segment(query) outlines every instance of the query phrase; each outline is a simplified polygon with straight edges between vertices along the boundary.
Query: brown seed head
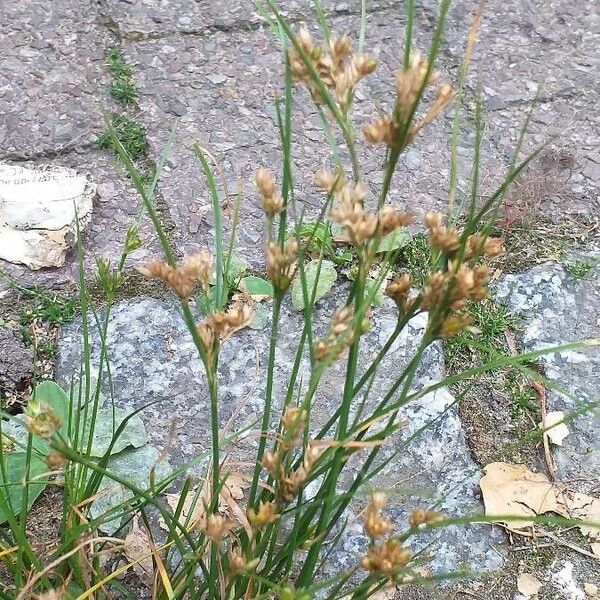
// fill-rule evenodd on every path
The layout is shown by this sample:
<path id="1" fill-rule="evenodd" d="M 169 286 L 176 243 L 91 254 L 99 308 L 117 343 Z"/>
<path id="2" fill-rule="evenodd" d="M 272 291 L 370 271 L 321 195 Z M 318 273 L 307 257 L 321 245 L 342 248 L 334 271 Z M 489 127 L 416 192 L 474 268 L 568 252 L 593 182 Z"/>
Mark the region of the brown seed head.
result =
<path id="1" fill-rule="evenodd" d="M 406 565 L 411 560 L 411 554 L 409 550 L 404 548 L 395 540 L 387 540 L 380 545 L 369 548 L 366 556 L 360 561 L 364 569 L 376 574 L 384 574 L 391 578 L 398 569 Z"/>
<path id="2" fill-rule="evenodd" d="M 298 247 L 296 239 L 288 239 L 283 248 L 273 241 L 269 242 L 267 249 L 267 270 L 268 276 L 276 290 L 282 293 L 287 290 L 295 273 L 296 265 L 296 258 Z"/>
<path id="3" fill-rule="evenodd" d="M 207 537 L 216 543 L 220 542 L 223 537 L 232 529 L 232 525 L 224 516 L 217 514 L 212 514 L 207 517 L 204 529 Z"/>
<path id="4" fill-rule="evenodd" d="M 247 510 L 248 521 L 253 528 L 258 528 L 274 521 L 279 517 L 277 508 L 274 502 L 264 502 L 260 501 L 258 510 L 256 511 L 251 508 Z"/>
<path id="5" fill-rule="evenodd" d="M 418 527 L 424 525 L 430 525 L 439 522 L 443 520 L 443 516 L 439 513 L 433 511 L 423 510 L 419 509 L 412 512 L 409 518 L 409 523 L 411 527 Z"/>

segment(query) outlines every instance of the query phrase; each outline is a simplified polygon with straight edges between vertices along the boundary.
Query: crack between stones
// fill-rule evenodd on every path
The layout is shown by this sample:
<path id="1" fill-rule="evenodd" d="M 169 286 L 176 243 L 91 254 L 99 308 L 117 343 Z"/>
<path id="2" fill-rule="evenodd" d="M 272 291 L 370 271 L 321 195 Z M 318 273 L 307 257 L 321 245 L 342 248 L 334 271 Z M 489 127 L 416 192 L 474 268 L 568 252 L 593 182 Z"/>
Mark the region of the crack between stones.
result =
<path id="1" fill-rule="evenodd" d="M 206 26 L 201 29 L 173 29 L 166 31 L 143 32 L 135 31 L 123 31 L 119 29 L 121 40 L 134 42 L 165 39 L 173 36 L 208 38 L 217 33 L 233 33 L 258 31 L 268 26 L 267 22 L 261 21 L 239 20 L 230 24 L 222 23 L 214 23 Z M 366 11 L 368 15 L 386 12 L 400 7 L 403 3 L 399 0 L 393 1 Z M 348 9 L 343 10 L 329 11 L 324 15 L 328 19 L 332 19 L 347 16 L 359 16 L 359 12 Z M 306 17 L 297 15 L 287 19 L 287 22 L 293 25 L 306 21 Z"/>

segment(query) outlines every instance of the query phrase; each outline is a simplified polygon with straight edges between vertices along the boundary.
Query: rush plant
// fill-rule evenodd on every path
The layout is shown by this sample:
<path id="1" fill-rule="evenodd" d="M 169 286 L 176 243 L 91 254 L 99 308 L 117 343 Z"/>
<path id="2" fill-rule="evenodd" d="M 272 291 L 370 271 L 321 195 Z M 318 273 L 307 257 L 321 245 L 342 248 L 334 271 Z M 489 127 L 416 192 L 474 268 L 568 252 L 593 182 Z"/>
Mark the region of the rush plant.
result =
<path id="1" fill-rule="evenodd" d="M 101 383 L 111 378 L 106 339 L 110 308 L 117 297 L 127 254 L 139 244 L 135 228 L 128 235 L 122 261 L 115 267 L 99 262 L 99 280 L 109 306 L 101 316 L 89 299 L 81 267 L 80 295 L 84 347 L 81 382 L 63 414 L 36 398 L 23 420 L 28 432 L 20 443 L 26 470 L 18 482 L 7 475 L 8 453 L 0 454 L 4 478 L 0 493 L 0 509 L 7 517 L 0 553 L 7 575 L 2 594 L 8 598 L 88 598 L 137 597 L 120 576 L 143 561 L 151 561 L 150 597 L 160 599 L 241 599 L 278 598 L 282 600 L 369 598 L 385 587 L 457 577 L 465 573 L 424 574 L 410 544 L 413 538 L 442 527 L 494 519 L 480 515 L 460 516 L 440 513 L 435 506 L 412 506 L 407 523 L 392 523 L 386 515 L 386 494 L 373 489 L 372 480 L 402 449 L 383 455 L 381 446 L 403 426 L 402 407 L 449 385 L 507 365 L 521 369 L 556 347 L 512 357 L 492 352 L 485 362 L 419 389 L 413 384 L 418 367 L 429 346 L 469 329 L 473 307 L 486 298 L 489 273 L 485 260 L 502 252 L 502 240 L 488 236 L 499 203 L 512 182 L 534 156 L 513 163 L 502 185 L 485 199 L 477 197 L 477 153 L 471 192 L 458 206 L 461 219 L 430 212 L 424 219 L 423 257 L 418 279 L 398 267 L 400 250 L 392 244 L 382 253 L 382 242 L 412 223 L 412 216 L 391 206 L 388 196 L 401 155 L 452 102 L 457 92 L 436 72 L 435 65 L 450 0 L 442 0 L 429 52 L 421 56 L 412 46 L 414 2 L 408 1 L 403 61 L 398 66 L 389 112 L 375 117 L 357 133 L 351 117 L 357 86 L 377 71 L 377 63 L 364 49 L 364 13 L 357 51 L 348 35 L 334 35 L 318 10 L 323 40 L 317 41 L 305 30 L 293 31 L 273 0 L 267 0 L 264 13 L 283 48 L 284 100 L 276 105 L 283 155 L 280 177 L 257 165 L 255 187 L 265 214 L 267 291 L 273 296 L 268 359 L 260 366 L 264 392 L 258 421 L 231 435 L 224 434 L 221 410 L 221 350 L 235 333 L 252 322 L 256 307 L 249 295 L 232 294 L 230 270 L 235 240 L 224 241 L 220 195 L 209 154 L 199 147 L 194 148 L 211 193 L 216 227 L 215 247 L 178 260 L 158 215 L 153 196 L 162 167 L 149 185 L 112 124 L 111 145 L 118 151 L 158 236 L 164 255 L 140 268 L 145 276 L 162 281 L 179 299 L 183 319 L 204 366 L 209 398 L 210 448 L 191 463 L 161 477 L 158 456 L 146 482 L 135 483 L 111 468 L 111 456 L 134 414 L 113 427 L 111 443 L 100 456 L 93 456 L 94 426 L 98 419 Z M 306 224 L 300 205 L 295 207 L 292 141 L 294 94 L 311 97 L 331 141 L 339 134 L 344 146 L 332 152 L 334 165 L 315 174 L 314 195 L 322 200 L 319 219 Z M 64 506 L 59 545 L 49 561 L 40 562 L 28 539 L 27 516 L 31 487 L 50 480 L 62 487 Z M 315 238 L 335 227 L 344 235 L 355 274 L 324 332 L 319 334 L 313 318 L 320 282 L 332 241 Z M 329 578 L 319 575 L 342 535 L 345 510 L 367 492 L 370 498 L 362 515 L 367 542 L 351 567 Z M 369 394 L 387 352 L 416 316 L 427 322 L 414 355 L 377 398 Z M 300 285 L 304 319 L 297 332 L 295 358 L 288 379 L 278 381 L 278 350 L 282 336 L 282 313 L 295 280 Z M 396 306 L 396 326 L 377 354 L 365 365 L 358 360 L 364 336 L 371 326 L 374 300 L 381 287 Z M 118 534 L 139 518 L 143 523 L 147 552 L 119 566 L 111 559 L 123 549 Z M 342 363 L 345 376 L 327 420 L 319 423 L 314 410 L 328 371 Z M 371 191 L 364 182 L 357 146 L 364 142 L 382 147 L 381 184 Z M 228 447 L 252 428 L 259 429 L 254 455 L 245 457 L 250 467 L 241 474 L 228 463 Z M 91 510 L 107 479 L 127 490 L 126 500 L 99 514 Z M 101 356 L 97 383 L 91 378 L 88 315 L 100 330 Z M 233 481 L 243 492 L 236 514 L 223 509 L 222 500 L 232 495 Z M 160 496 L 172 485 L 178 486 L 178 502 L 169 509 Z M 101 536 L 97 527 L 113 520 L 119 524 L 115 536 Z M 50 457 L 59 475 L 38 469 Z M 208 464 L 203 478 L 193 477 L 190 468 Z M 11 485 L 21 490 L 19 505 L 10 502 Z M 161 518 L 166 533 L 158 534 L 152 519 Z M 449 195 L 454 203 L 457 192 L 453 175 Z M 199 318 L 196 306 L 206 308 Z"/>

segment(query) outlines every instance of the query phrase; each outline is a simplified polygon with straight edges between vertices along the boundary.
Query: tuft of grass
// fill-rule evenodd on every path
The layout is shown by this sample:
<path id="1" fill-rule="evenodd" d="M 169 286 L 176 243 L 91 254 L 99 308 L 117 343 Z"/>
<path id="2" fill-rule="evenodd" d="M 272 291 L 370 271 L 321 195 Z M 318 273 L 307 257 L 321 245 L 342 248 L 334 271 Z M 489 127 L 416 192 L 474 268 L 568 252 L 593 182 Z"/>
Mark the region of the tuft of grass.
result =
<path id="1" fill-rule="evenodd" d="M 58 326 L 63 325 L 69 322 L 74 318 L 76 310 L 76 300 L 73 298 L 67 298 L 56 295 L 51 295 L 37 288 L 22 289 L 22 292 L 26 298 L 30 298 L 34 300 L 35 304 L 20 313 L 20 325 L 27 326 L 39 319 L 51 326 Z"/>
<path id="2" fill-rule="evenodd" d="M 470 304 L 469 309 L 473 318 L 472 327 L 465 331 L 445 341 L 445 347 L 446 357 L 449 363 L 458 363 L 462 369 L 466 361 L 470 363 L 486 358 L 489 354 L 503 350 L 506 344 L 504 334 L 514 330 L 519 326 L 520 320 L 518 316 L 509 313 L 505 303 L 488 299 L 481 302 L 474 302 Z"/>
<path id="3" fill-rule="evenodd" d="M 149 145 L 145 128 L 135 121 L 123 114 L 113 113 L 111 120 L 111 124 L 120 143 L 132 159 L 135 160 L 146 157 L 149 150 Z M 100 146 L 103 148 L 109 148 L 117 152 L 114 138 L 110 131 L 106 131 L 99 139 Z"/>
<path id="4" fill-rule="evenodd" d="M 132 82 L 124 80 L 118 80 L 113 82 L 110 89 L 111 96 L 116 100 L 124 104 L 132 104 L 136 102 L 138 97 L 138 90 Z"/>
<path id="5" fill-rule="evenodd" d="M 132 78 L 133 74 L 132 68 L 127 64 L 120 49 L 116 47 L 112 47 L 107 51 L 106 63 L 108 70 L 115 79 L 128 79 Z"/>
<path id="6" fill-rule="evenodd" d="M 594 268 L 600 264 L 600 259 L 593 258 L 589 258 L 578 260 L 562 263 L 565 270 L 573 279 L 580 280 L 584 280 Z"/>

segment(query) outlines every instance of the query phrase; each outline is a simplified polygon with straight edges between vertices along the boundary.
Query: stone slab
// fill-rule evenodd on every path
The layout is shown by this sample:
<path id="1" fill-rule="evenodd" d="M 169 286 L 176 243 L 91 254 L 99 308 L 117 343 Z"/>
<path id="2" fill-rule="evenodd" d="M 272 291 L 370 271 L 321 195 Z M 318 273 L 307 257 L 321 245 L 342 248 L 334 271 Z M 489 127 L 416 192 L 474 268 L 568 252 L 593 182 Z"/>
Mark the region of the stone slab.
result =
<path id="1" fill-rule="evenodd" d="M 179 315 L 177 306 L 167 301 L 141 297 L 116 304 L 110 317 L 108 332 L 108 350 L 117 405 L 131 409 L 155 402 L 140 414 L 147 425 L 151 444 L 167 449 L 173 464 L 182 464 L 210 447 L 206 379 L 195 349 Z M 390 516 L 401 530 L 412 508 L 437 504 L 438 509 L 451 514 L 475 513 L 481 510 L 477 488 L 479 469 L 471 460 L 462 427 L 449 391 L 441 390 L 403 408 L 400 417 L 408 423 L 381 453 L 382 459 L 399 450 L 398 455 L 372 484 L 390 491 Z M 268 330 L 243 330 L 223 345 L 220 363 L 219 409 L 222 427 L 238 409 L 231 431 L 254 422 L 260 415 L 265 385 L 264 370 L 268 348 Z M 414 547 L 432 544 L 426 551 L 434 557 L 429 566 L 436 571 L 447 571 L 468 563 L 479 570 L 500 567 L 503 554 L 501 538 L 488 527 L 443 530 L 438 537 L 419 540 Z M 380 399 L 401 369 L 413 356 L 423 329 L 424 319 L 413 321 L 387 355 L 371 390 L 369 404 Z M 301 317 L 286 306 L 283 311 L 280 342 L 277 350 L 274 411 L 278 412 L 292 365 L 301 325 Z M 367 502 L 369 490 L 365 487 L 348 513 L 349 526 L 329 567 L 333 570 L 353 566 L 367 544 L 356 512 Z M 74 323 L 62 328 L 59 338 L 57 370 L 58 380 L 65 386 L 78 371 L 81 353 L 80 324 Z M 344 378 L 344 366 L 342 360 L 329 370 L 316 395 L 313 410 L 313 428 L 325 422 L 339 402 Z M 375 313 L 372 329 L 365 338 L 361 353 L 361 364 L 365 365 L 383 344 L 395 326 L 394 307 L 387 305 Z M 417 388 L 439 380 L 445 370 L 440 347 L 434 344 L 424 355 L 414 383 Z M 314 314 L 316 335 L 323 333 L 334 306 L 333 293 L 320 302 Z M 255 448 L 256 436 L 251 431 L 229 450 L 230 460 L 245 457 Z M 94 331 L 91 342 L 93 370 L 97 370 L 99 350 L 98 337 Z M 343 485 L 348 485 L 359 463 L 356 459 L 350 461 Z M 305 362 L 301 368 L 299 381 L 304 389 L 308 383 L 309 373 Z M 429 428 L 409 443 L 407 439 L 425 425 Z M 336 295 L 347 293 L 341 288 Z"/>
<path id="2" fill-rule="evenodd" d="M 524 321 L 524 328 L 520 337 L 524 349 L 529 351 L 555 346 L 569 342 L 600 338 L 600 266 L 593 269 L 584 280 L 576 280 L 559 265 L 551 263 L 534 267 L 522 274 L 504 276 L 495 292 L 497 299 L 506 301 L 511 311 L 522 316 Z M 563 447 L 554 449 L 559 478 L 563 480 L 575 480 L 584 491 L 597 489 L 597 484 L 600 479 L 600 413 L 598 409 L 585 411 L 586 406 L 598 403 L 600 384 L 600 353 L 597 345 L 587 348 L 551 353 L 540 360 L 547 377 L 568 392 L 572 398 L 551 390 L 548 394 L 548 410 L 560 410 L 568 414 L 583 412 L 568 424 L 571 433 L 563 440 Z"/>
<path id="3" fill-rule="evenodd" d="M 103 121 L 98 100 L 108 81 L 104 66 L 107 31 L 101 27 L 95 3 L 72 0 L 49 3 L 37 0 L 25 2 L 18 0 L 3 3 L 0 19 L 0 158 L 33 157 L 42 154 L 54 154 L 93 143 L 102 127 Z"/>
<path id="4" fill-rule="evenodd" d="M 594 217 L 600 216 L 600 159 L 597 148 L 600 137 L 600 115 L 598 109 L 597 91 L 600 87 L 600 17 L 595 0 L 584 0 L 580 2 L 533 0 L 493 0 L 487 3 L 471 63 L 468 84 L 472 90 L 479 90 L 486 107 L 486 119 L 491 139 L 504 158 L 511 156 L 526 116 L 534 103 L 532 118 L 523 148 L 525 154 L 545 142 L 569 159 L 568 197 L 548 208 L 548 215 L 555 218 L 559 215 L 579 215 Z M 475 3 L 468 0 L 453 2 L 445 45 L 450 55 L 459 60 L 463 51 L 464 39 Z"/>

